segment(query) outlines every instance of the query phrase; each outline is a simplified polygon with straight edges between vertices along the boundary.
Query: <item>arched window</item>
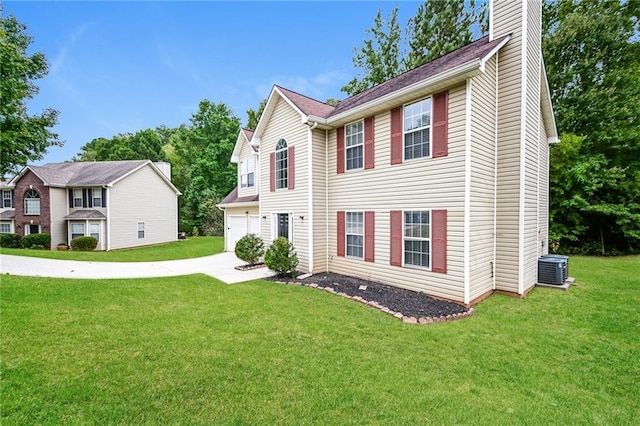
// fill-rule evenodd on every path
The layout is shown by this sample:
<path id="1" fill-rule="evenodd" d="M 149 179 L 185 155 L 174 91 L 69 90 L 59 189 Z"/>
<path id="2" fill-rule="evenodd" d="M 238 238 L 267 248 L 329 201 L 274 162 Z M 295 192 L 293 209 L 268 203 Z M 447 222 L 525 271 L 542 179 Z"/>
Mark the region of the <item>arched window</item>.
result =
<path id="1" fill-rule="evenodd" d="M 285 139 L 280 139 L 276 146 L 275 153 L 275 177 L 276 189 L 287 188 L 288 186 L 288 156 L 287 143 Z"/>
<path id="2" fill-rule="evenodd" d="M 40 215 L 40 195 L 35 189 L 30 189 L 25 193 L 24 200 L 24 215 Z"/>

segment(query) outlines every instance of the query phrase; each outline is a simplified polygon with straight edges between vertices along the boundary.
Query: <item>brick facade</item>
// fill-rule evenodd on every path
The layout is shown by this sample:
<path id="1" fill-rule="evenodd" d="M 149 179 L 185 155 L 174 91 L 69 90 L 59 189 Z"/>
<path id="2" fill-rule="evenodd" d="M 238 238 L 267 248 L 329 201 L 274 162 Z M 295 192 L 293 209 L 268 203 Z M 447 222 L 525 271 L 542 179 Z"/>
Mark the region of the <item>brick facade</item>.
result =
<path id="1" fill-rule="evenodd" d="M 31 171 L 27 170 L 25 174 L 17 181 L 14 189 L 15 205 L 15 232 L 20 235 L 24 236 L 26 228 L 31 225 L 40 225 L 39 233 L 51 233 L 51 227 L 50 200 L 49 187 L 44 185 L 42 181 Z M 40 215 L 24 215 L 24 195 L 31 189 L 37 190 L 40 195 Z"/>

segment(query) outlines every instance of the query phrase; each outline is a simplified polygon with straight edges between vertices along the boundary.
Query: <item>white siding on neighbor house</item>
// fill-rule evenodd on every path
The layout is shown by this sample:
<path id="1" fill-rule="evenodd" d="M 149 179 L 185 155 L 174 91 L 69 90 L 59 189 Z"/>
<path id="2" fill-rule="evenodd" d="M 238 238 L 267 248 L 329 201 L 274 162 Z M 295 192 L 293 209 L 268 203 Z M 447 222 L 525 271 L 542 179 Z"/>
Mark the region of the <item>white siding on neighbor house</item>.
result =
<path id="1" fill-rule="evenodd" d="M 495 131 L 496 127 L 495 114 L 497 106 L 496 97 L 497 84 L 496 79 L 496 56 L 486 63 L 485 74 L 472 78 L 471 129 L 470 206 L 470 235 L 468 251 L 469 257 L 469 298 L 468 303 L 488 292 L 493 290 L 492 263 L 494 263 L 495 189 L 495 164 L 496 156 Z"/>
<path id="2" fill-rule="evenodd" d="M 498 70 L 498 171 L 496 257 L 495 272 L 496 288 L 515 293 L 519 292 L 520 250 L 520 158 L 522 102 L 522 37 L 521 33 L 522 19 L 522 5 L 520 1 L 498 0 L 493 4 L 494 24 L 494 36 L 498 37 L 512 32 L 512 37 L 499 53 Z"/>
<path id="3" fill-rule="evenodd" d="M 62 218 L 68 214 L 69 208 L 68 210 L 67 188 L 59 188 L 49 187 L 50 207 L 50 211 L 51 227 L 50 231 L 51 239 L 51 247 L 54 251 L 57 244 L 62 243 L 68 244 L 69 242 L 67 235 L 67 224 L 65 219 Z"/>
<path id="4" fill-rule="evenodd" d="M 309 265 L 308 226 L 308 159 L 308 126 L 302 123 L 299 113 L 295 110 L 284 100 L 280 98 L 277 103 L 266 127 L 261 137 L 260 154 L 260 185 L 259 189 L 260 203 L 261 234 L 267 248 L 272 242 L 273 228 L 273 215 L 277 213 L 287 213 L 291 215 L 290 220 L 292 224 L 293 233 L 290 237 L 296 250 L 299 261 L 298 270 L 307 272 Z M 285 139 L 288 147 L 295 146 L 295 189 L 291 190 L 285 188 L 270 192 L 270 154 L 275 151 L 275 147 L 281 138 Z"/>
<path id="5" fill-rule="evenodd" d="M 349 171 L 337 175 L 336 154 L 336 130 L 329 131 L 329 218 L 329 267 L 330 271 L 374 280 L 452 300 L 464 301 L 464 230 L 466 89 L 464 85 L 449 89 L 449 123 L 448 156 L 439 158 L 422 158 L 395 165 L 390 164 L 390 112 L 386 111 L 375 116 L 375 168 Z M 428 210 L 447 209 L 447 274 L 417 268 L 390 266 L 390 210 Z M 375 211 L 375 262 L 337 256 L 337 211 Z"/>
<path id="6" fill-rule="evenodd" d="M 250 147 L 249 143 L 245 140 L 242 144 L 239 154 L 239 160 L 237 166 L 237 177 L 238 195 L 239 197 L 252 196 L 258 194 L 258 177 L 259 173 L 257 169 L 258 165 L 258 157 L 254 150 Z M 255 162 L 254 179 L 254 186 L 252 187 L 242 188 L 241 183 L 241 162 L 246 160 L 253 157 Z"/>
<path id="7" fill-rule="evenodd" d="M 327 169 L 328 165 L 326 148 L 328 135 L 327 131 L 323 130 L 315 129 L 312 134 L 313 160 L 312 164 L 313 182 L 312 194 L 313 218 L 313 237 L 314 241 L 313 248 L 314 250 L 313 273 L 328 271 L 327 235 L 328 231 L 327 214 Z"/>
<path id="8" fill-rule="evenodd" d="M 177 240 L 177 195 L 153 169 L 149 164 L 118 182 L 107 191 L 108 217 L 111 236 L 110 249 L 115 249 L 168 242 Z M 143 239 L 138 238 L 138 222 L 145 222 L 145 235 Z"/>
<path id="9" fill-rule="evenodd" d="M 224 228 L 225 244 L 228 244 L 225 248 L 226 251 L 235 251 L 235 245 L 229 240 L 230 234 L 235 231 L 231 229 L 229 217 L 240 217 L 244 219 L 242 224 L 246 233 L 252 233 L 260 235 L 260 229 L 259 210 L 257 205 L 255 206 L 225 207 L 224 218 Z"/>

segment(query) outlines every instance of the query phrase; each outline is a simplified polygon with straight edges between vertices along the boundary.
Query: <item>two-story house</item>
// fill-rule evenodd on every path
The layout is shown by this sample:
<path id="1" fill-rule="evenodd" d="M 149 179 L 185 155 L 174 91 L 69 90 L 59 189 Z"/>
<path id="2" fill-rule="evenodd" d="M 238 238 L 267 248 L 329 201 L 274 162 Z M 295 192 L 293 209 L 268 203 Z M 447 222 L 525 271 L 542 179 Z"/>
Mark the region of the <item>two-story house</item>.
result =
<path id="1" fill-rule="evenodd" d="M 178 197 L 180 193 L 170 180 L 170 165 L 166 163 L 154 163 L 148 160 L 53 163 L 38 166 L 28 165 L 5 185 L 8 189 L 3 189 L 3 198 L 6 191 L 11 190 L 11 214 L 11 228 L 6 231 L 26 235 L 36 233 L 49 233 L 53 244 L 66 243 L 79 236 L 92 236 L 98 240 L 97 250 L 108 250 L 162 243 L 178 240 Z"/>
<path id="2" fill-rule="evenodd" d="M 548 177 L 549 143 L 557 142 L 557 133 L 541 51 L 541 1 L 498 0 L 490 2 L 490 34 L 442 57 L 331 106 L 278 86 L 273 88 L 255 132 L 240 131 L 232 162 L 256 161 L 255 148 L 259 150 L 253 188 L 243 187 L 242 166 L 239 172 L 240 186 L 221 204 L 226 210 L 227 250 L 233 250 L 234 241 L 245 232 L 258 232 L 268 246 L 278 235 L 290 239 L 296 248 L 302 271 L 313 273 L 328 271 L 370 279 L 471 305 L 496 290 L 523 296 L 537 283 L 537 257 L 548 252 Z M 247 215 L 242 229 L 236 228 L 242 214 Z"/>

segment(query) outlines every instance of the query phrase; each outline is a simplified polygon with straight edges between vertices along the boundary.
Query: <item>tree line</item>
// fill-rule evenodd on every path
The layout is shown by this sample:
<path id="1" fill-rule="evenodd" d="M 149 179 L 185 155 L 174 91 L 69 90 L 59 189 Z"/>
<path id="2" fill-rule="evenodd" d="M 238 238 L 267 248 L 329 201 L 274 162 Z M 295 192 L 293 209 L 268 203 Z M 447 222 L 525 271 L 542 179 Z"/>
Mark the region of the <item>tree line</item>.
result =
<path id="1" fill-rule="evenodd" d="M 611 254 L 640 252 L 640 2 L 620 0 L 547 0 L 543 5 L 543 53 L 561 142 L 551 147 L 550 168 L 550 240 L 552 249 L 564 253 Z M 174 183 L 184 194 L 180 199 L 180 229 L 190 231 L 195 225 L 205 233 L 222 233 L 221 214 L 214 206 L 236 185 L 236 168 L 229 161 L 241 122 L 226 105 L 203 100 L 187 124 L 172 129 L 163 127 L 96 139 L 84 145 L 73 161 L 142 159 L 171 162 Z M 385 18 L 379 10 L 370 29 L 366 30 L 362 46 L 355 46 L 353 60 L 357 75 L 341 89 L 348 95 L 353 95 L 454 50 L 486 33 L 488 26 L 486 1 L 432 0 L 423 2 L 404 26 L 398 22 L 398 6 Z M 46 75 L 47 65 L 42 54 L 27 55 L 26 50 L 31 40 L 15 17 L 1 18 L 0 32 L 2 61 L 0 136 L 2 143 L 1 167 L 3 174 L 29 162 L 41 159 L 48 146 L 62 144 L 50 129 L 56 124 L 57 111 L 45 110 L 41 115 L 27 116 L 26 102 L 38 92 L 32 81 Z M 265 104 L 263 100 L 258 108 L 247 110 L 247 127 L 255 128 Z"/>

